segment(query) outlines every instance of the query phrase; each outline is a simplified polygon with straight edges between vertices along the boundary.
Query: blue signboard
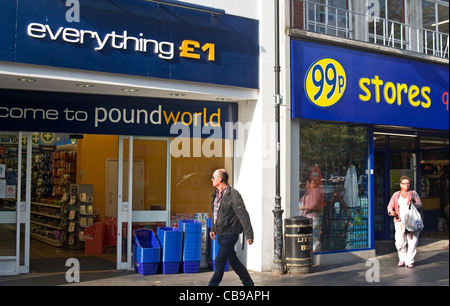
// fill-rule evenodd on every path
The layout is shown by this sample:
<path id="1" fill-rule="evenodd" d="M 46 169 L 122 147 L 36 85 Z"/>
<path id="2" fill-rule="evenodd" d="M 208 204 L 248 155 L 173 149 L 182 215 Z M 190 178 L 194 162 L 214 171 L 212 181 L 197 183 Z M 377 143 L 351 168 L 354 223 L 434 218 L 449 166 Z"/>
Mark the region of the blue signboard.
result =
<path id="1" fill-rule="evenodd" d="M 258 88 L 258 68 L 259 48 L 258 21 L 246 18 L 224 14 L 217 14 L 149 2 L 142 0 L 81 0 L 75 1 L 53 0 L 42 0 L 38 2 L 32 0 L 0 1 L 0 38 L 2 42 L 0 53 L 0 61 L 14 62 L 122 74 L 252 88 Z"/>
<path id="2" fill-rule="evenodd" d="M 149 98 L 76 94 L 30 91 L 0 90 L 0 130 L 7 131 L 23 131 L 122 135 L 149 136 L 169 137 L 231 139 L 236 138 L 238 107 L 236 103 L 193 101 Z"/>
<path id="3" fill-rule="evenodd" d="M 400 126 L 445 130 L 449 130 L 449 112 L 448 108 L 449 90 L 449 71 L 448 66 L 440 65 L 397 57 L 302 41 L 291 40 L 292 102 L 292 118 L 300 118 L 359 123 Z"/>

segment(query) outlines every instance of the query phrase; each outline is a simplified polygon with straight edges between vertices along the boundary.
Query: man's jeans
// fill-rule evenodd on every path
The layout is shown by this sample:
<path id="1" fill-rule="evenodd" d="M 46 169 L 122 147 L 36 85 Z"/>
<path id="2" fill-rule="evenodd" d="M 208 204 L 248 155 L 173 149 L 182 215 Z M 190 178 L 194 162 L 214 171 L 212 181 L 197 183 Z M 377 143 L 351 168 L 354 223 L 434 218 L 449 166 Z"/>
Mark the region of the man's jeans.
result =
<path id="1" fill-rule="evenodd" d="M 245 266 L 241 263 L 237 257 L 234 247 L 239 238 L 239 234 L 231 234 L 229 235 L 215 235 L 219 245 L 219 250 L 215 260 L 215 271 L 209 283 L 209 286 L 218 286 L 222 280 L 225 268 L 227 260 L 231 266 L 242 282 L 244 286 L 255 286 Z"/>

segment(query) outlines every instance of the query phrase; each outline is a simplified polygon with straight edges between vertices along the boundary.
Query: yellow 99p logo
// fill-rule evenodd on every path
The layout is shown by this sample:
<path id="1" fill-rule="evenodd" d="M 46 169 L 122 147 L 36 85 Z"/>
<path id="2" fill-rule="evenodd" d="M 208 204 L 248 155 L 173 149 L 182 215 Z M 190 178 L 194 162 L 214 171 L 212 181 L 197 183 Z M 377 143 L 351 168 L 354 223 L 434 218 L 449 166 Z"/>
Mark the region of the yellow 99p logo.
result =
<path id="1" fill-rule="evenodd" d="M 325 58 L 315 61 L 306 73 L 305 82 L 305 92 L 309 100 L 315 105 L 324 108 L 330 107 L 338 103 L 343 96 L 346 88 L 347 79 L 345 71 L 341 64 L 335 60 L 330 58 Z"/>

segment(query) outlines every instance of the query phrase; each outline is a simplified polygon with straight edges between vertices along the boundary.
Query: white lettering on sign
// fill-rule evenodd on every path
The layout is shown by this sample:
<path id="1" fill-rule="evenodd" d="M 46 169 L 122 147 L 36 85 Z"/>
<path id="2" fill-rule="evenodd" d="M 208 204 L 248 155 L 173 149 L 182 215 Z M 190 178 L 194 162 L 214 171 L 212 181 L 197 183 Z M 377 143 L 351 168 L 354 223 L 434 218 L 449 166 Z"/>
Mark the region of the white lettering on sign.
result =
<path id="1" fill-rule="evenodd" d="M 83 30 L 72 28 L 59 27 L 58 29 L 52 29 L 48 24 L 34 23 L 30 23 L 27 28 L 27 35 L 33 38 L 39 39 L 43 39 L 47 37 L 54 41 L 60 39 L 66 42 L 74 44 L 84 44 L 92 41 L 98 45 L 93 49 L 99 51 L 103 50 L 107 44 L 116 49 L 128 50 L 130 48 L 134 48 L 135 51 L 144 53 L 151 52 L 158 55 L 159 58 L 169 60 L 174 58 L 174 42 L 158 41 L 151 39 L 144 38 L 143 33 L 139 33 L 139 37 L 129 36 L 126 30 L 119 34 L 113 31 L 102 36 L 97 31 Z"/>
<path id="2" fill-rule="evenodd" d="M 158 105 L 156 109 L 133 109 L 125 108 L 121 109 L 115 108 L 107 109 L 103 107 L 95 107 L 93 121 L 96 129 L 104 123 L 135 124 L 140 124 L 165 125 L 170 126 L 173 124 L 180 123 L 187 126 L 203 126 L 220 127 L 222 123 L 221 116 L 221 108 L 210 110 L 204 107 L 198 112 L 176 110 L 164 110 L 162 105 Z M 81 122 L 85 122 L 91 119 L 87 111 L 66 108 L 61 111 L 54 109 L 31 108 L 27 107 L 22 108 L 13 106 L 13 107 L 0 106 L 0 118 L 40 120 L 59 120 Z"/>
<path id="3" fill-rule="evenodd" d="M 58 120 L 58 111 L 53 109 L 44 110 L 44 109 L 25 108 L 13 107 L 10 108 L 6 107 L 0 107 L 0 118 L 4 118 L 23 119 L 31 119 L 54 120 Z"/>

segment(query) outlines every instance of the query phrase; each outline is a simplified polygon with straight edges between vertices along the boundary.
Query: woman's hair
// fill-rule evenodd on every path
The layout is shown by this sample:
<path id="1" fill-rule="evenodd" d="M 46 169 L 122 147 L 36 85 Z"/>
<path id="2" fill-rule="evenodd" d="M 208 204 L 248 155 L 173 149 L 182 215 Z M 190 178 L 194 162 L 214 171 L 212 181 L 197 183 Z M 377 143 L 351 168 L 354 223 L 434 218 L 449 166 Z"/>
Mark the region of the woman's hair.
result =
<path id="1" fill-rule="evenodd" d="M 411 179 L 407 176 L 403 176 L 401 177 L 399 182 L 402 183 L 402 181 L 406 179 L 410 182 L 411 182 Z"/>

